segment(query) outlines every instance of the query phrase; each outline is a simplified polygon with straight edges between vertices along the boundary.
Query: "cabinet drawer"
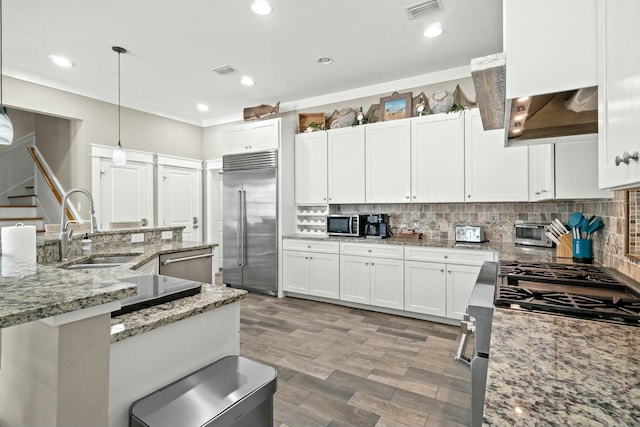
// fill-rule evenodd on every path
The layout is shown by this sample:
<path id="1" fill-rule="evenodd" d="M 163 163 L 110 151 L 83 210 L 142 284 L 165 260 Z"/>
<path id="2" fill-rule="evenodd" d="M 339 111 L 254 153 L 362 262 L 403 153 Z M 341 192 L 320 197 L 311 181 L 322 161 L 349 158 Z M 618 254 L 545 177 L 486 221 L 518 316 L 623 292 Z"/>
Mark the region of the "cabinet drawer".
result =
<path id="1" fill-rule="evenodd" d="M 343 255 L 366 256 L 395 259 L 403 259 L 404 255 L 404 247 L 400 245 L 377 244 L 373 244 L 341 242 L 340 245 L 340 253 Z"/>
<path id="2" fill-rule="evenodd" d="M 283 242 L 283 250 L 293 250 L 311 252 L 315 252 L 330 253 L 339 254 L 339 243 L 337 242 L 324 241 L 320 240 L 316 241 L 312 240 L 284 239 Z"/>
<path id="3" fill-rule="evenodd" d="M 473 265 L 479 265 L 486 261 L 493 261 L 495 256 L 493 251 L 487 250 L 465 249 L 453 249 L 431 248 L 407 246 L 405 250 L 405 259 L 409 261 L 423 261 L 436 262 L 455 263 Z"/>

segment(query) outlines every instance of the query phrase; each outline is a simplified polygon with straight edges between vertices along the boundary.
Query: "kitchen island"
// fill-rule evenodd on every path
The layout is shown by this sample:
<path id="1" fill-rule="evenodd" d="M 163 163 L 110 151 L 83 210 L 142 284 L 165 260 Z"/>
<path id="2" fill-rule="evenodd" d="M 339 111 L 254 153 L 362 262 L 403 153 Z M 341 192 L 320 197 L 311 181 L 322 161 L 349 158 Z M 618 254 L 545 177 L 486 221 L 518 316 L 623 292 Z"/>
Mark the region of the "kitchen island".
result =
<path id="1" fill-rule="evenodd" d="M 507 309 L 495 308 L 493 317 L 487 386 L 484 410 L 484 426 L 506 426 L 640 426 L 640 327 Z"/>
<path id="2" fill-rule="evenodd" d="M 245 296 L 245 291 L 204 284 L 200 294 L 112 319 L 110 313 L 120 308 L 120 300 L 136 295 L 136 285 L 120 279 L 143 274 L 135 270 L 161 254 L 197 248 L 204 245 L 175 242 L 156 244 L 114 248 L 110 253 L 129 253 L 138 255 L 131 262 L 114 268 L 76 271 L 61 268 L 59 263 L 52 265 L 28 264 L 5 257 L 1 257 L 0 282 L 4 297 L 0 300 L 0 324 L 2 328 L 2 345 L 0 377 L 0 425 L 27 425 L 56 426 L 79 425 L 106 426 L 126 425 L 128 405 L 138 398 L 228 354 L 237 354 L 239 350 L 239 300 Z"/>

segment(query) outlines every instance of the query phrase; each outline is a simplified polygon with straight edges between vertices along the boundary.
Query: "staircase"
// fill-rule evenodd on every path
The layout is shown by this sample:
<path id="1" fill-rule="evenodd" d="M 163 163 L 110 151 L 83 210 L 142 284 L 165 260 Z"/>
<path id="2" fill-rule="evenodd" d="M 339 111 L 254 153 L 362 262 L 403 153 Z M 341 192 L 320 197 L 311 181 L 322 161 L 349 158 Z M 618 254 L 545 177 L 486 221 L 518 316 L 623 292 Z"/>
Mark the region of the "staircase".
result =
<path id="1" fill-rule="evenodd" d="M 0 205 L 0 227 L 13 226 L 17 223 L 22 223 L 25 225 L 32 225 L 36 227 L 36 232 L 41 233 L 45 233 L 44 218 L 38 216 L 37 207 L 37 195 L 35 194 L 33 186 L 28 186 L 24 188 L 24 194 L 8 196 L 9 205 Z"/>

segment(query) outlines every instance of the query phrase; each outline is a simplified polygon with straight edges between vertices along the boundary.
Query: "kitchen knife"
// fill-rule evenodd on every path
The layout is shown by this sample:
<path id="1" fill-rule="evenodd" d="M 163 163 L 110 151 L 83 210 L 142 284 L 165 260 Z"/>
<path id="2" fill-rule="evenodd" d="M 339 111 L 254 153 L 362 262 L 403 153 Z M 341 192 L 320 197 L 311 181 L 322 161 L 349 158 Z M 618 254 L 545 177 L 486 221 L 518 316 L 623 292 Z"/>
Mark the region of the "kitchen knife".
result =
<path id="1" fill-rule="evenodd" d="M 550 227 L 555 235 L 558 237 L 566 233 L 565 232 L 565 231 L 559 227 L 553 222 L 550 225 Z"/>
<path id="2" fill-rule="evenodd" d="M 558 240 L 554 234 L 550 232 L 546 231 L 548 232 L 545 233 L 548 238 L 557 245 L 560 246 L 561 244 L 560 240 Z"/>
<path id="3" fill-rule="evenodd" d="M 556 224 L 561 230 L 563 235 L 570 232 L 568 228 L 558 219 L 556 219 L 558 218 L 554 219 L 554 224 Z"/>

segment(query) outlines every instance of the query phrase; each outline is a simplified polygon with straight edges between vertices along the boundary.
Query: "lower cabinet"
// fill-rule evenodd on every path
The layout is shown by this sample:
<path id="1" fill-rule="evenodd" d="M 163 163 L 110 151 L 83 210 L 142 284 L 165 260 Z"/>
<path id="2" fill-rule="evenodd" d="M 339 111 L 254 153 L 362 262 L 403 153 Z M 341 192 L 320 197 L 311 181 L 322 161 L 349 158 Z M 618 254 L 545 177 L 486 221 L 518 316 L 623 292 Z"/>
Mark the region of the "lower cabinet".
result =
<path id="1" fill-rule="evenodd" d="M 341 300 L 377 306 L 404 310 L 403 287 L 403 260 L 345 255 L 341 255 L 340 260 L 340 296 Z"/>
<path id="2" fill-rule="evenodd" d="M 283 287 L 284 291 L 335 299 L 340 297 L 340 285 L 338 243 L 334 242 L 317 242 L 298 240 L 285 240 L 283 248 Z"/>
<path id="3" fill-rule="evenodd" d="M 435 248 L 386 244 L 374 244 L 286 239 L 283 243 L 283 291 L 304 295 L 310 295 L 376 307 L 381 307 L 443 318 L 461 320 L 464 316 L 468 301 L 483 262 L 497 260 L 496 252 L 487 250 Z"/>
<path id="4" fill-rule="evenodd" d="M 494 251 L 450 249 L 415 247 L 407 247 L 405 254 L 405 311 L 461 320 L 465 313 L 468 302 L 483 261 L 494 261 L 496 257 Z"/>

